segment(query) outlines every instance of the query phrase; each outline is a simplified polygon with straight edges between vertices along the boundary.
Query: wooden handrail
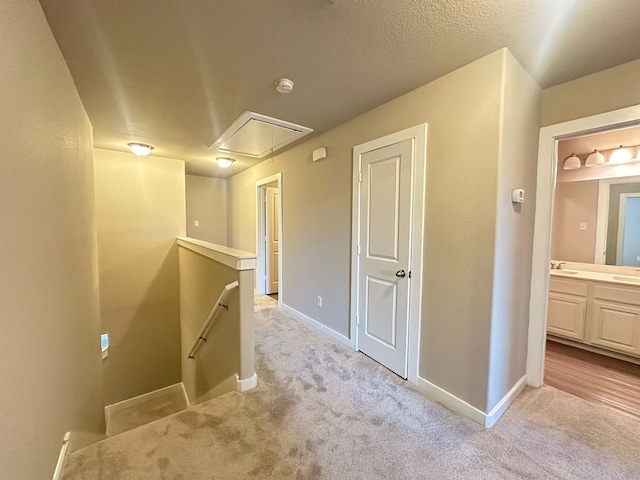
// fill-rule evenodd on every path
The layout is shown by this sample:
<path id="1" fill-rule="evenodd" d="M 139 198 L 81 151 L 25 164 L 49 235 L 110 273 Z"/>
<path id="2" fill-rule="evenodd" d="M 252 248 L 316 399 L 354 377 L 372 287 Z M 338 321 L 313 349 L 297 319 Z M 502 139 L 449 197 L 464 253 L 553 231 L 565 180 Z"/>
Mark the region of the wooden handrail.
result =
<path id="1" fill-rule="evenodd" d="M 206 335 L 212 323 L 214 318 L 220 307 L 228 309 L 228 306 L 223 303 L 230 291 L 238 287 L 239 285 L 238 280 L 226 285 L 217 301 L 199 332 L 197 337 L 189 353 L 188 358 L 193 359 L 196 352 L 202 343 L 202 342 L 206 342 Z"/>

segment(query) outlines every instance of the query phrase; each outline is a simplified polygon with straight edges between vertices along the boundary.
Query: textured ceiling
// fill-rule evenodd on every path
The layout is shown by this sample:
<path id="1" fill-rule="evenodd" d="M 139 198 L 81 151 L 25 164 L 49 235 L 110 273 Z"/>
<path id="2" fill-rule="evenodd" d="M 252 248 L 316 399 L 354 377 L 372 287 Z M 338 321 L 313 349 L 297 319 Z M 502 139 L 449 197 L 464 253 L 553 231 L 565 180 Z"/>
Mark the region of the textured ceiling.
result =
<path id="1" fill-rule="evenodd" d="M 249 110 L 307 126 L 319 133 L 506 45 L 543 88 L 639 58 L 640 44 L 637 25 L 640 14 L 640 0 L 189 0 L 40 0 L 71 72 L 93 126 L 96 147 L 124 150 L 128 141 L 141 141 L 153 144 L 157 155 L 187 160 L 187 173 L 226 177 L 255 164 L 257 160 L 236 157 L 234 165 L 226 171 L 214 166 L 208 147 L 241 112 Z M 284 75 L 296 81 L 294 93 L 280 96 L 273 90 L 273 82 Z"/>

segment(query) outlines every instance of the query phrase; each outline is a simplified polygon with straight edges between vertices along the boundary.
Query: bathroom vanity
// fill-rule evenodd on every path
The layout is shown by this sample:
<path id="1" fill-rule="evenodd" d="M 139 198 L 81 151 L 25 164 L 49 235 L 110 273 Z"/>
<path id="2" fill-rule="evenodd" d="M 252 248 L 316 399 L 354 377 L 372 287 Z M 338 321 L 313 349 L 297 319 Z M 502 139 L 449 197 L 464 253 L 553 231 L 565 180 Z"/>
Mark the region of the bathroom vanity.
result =
<path id="1" fill-rule="evenodd" d="M 567 270 L 552 270 L 549 285 L 549 297 L 547 321 L 547 332 L 550 338 L 576 346 L 640 363 L 640 276 L 620 275 L 613 273 Z"/>

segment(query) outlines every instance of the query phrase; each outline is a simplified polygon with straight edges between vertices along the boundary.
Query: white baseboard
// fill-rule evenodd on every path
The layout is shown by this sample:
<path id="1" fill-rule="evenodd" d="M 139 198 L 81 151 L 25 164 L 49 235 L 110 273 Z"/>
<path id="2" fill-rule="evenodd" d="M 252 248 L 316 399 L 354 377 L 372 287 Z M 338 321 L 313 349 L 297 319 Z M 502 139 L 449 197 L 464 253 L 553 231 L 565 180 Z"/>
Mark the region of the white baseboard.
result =
<path id="1" fill-rule="evenodd" d="M 436 385 L 419 376 L 418 377 L 417 387 L 432 398 L 446 407 L 484 426 L 486 414 L 480 410 Z"/>
<path id="2" fill-rule="evenodd" d="M 503 414 L 523 390 L 527 385 L 528 378 L 526 374 L 521 377 L 511 389 L 496 405 L 486 416 L 485 425 L 487 428 L 491 428 Z"/>
<path id="3" fill-rule="evenodd" d="M 55 469 L 53 475 L 52 480 L 61 480 L 63 476 L 66 465 L 68 460 L 69 452 L 68 443 L 69 445 L 70 432 L 66 432 L 63 439 L 63 443 L 61 448 Z"/>
<path id="4" fill-rule="evenodd" d="M 280 309 L 306 324 L 322 332 L 337 341 L 355 350 L 355 342 L 343 335 L 328 327 L 314 319 L 294 309 L 283 303 L 279 304 Z"/>
<path id="5" fill-rule="evenodd" d="M 236 378 L 237 390 L 239 392 L 245 392 L 254 388 L 257 386 L 258 378 L 255 372 L 251 377 L 241 380 L 237 374 Z"/>
<path id="6" fill-rule="evenodd" d="M 492 427 L 521 392 L 527 384 L 527 375 L 524 375 L 488 414 L 432 383 L 419 376 L 417 384 L 418 388 L 446 407 L 488 428 Z"/>
<path id="7" fill-rule="evenodd" d="M 143 403 L 151 397 L 164 393 L 168 390 L 175 389 L 179 389 L 184 392 L 184 387 L 181 382 L 176 384 L 172 385 L 125 400 L 105 407 L 105 418 L 107 425 L 108 425 L 111 414 L 116 411 Z"/>

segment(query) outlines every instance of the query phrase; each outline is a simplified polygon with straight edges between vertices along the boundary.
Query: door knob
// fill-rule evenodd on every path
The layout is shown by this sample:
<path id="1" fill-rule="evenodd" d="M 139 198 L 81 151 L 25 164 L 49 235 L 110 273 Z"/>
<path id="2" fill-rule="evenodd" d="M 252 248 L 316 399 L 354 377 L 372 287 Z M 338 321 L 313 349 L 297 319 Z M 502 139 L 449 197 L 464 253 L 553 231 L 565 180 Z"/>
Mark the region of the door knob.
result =
<path id="1" fill-rule="evenodd" d="M 398 270 L 395 274 L 396 277 L 403 278 L 407 275 L 406 274 L 404 270 Z"/>

